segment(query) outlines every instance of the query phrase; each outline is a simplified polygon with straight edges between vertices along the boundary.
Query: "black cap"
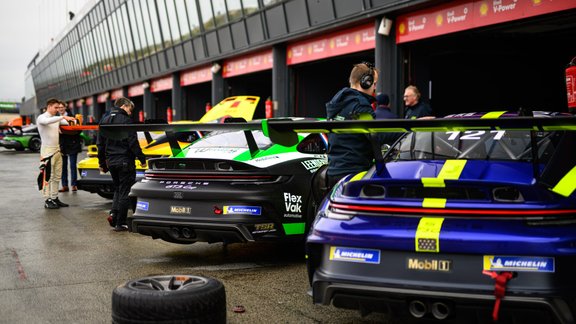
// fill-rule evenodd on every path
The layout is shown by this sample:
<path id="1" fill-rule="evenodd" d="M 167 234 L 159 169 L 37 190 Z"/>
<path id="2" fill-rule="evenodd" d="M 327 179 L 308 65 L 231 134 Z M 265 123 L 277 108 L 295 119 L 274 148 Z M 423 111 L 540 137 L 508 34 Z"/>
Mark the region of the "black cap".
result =
<path id="1" fill-rule="evenodd" d="M 380 93 L 376 96 L 376 100 L 378 105 L 388 105 L 390 101 L 389 95 Z"/>

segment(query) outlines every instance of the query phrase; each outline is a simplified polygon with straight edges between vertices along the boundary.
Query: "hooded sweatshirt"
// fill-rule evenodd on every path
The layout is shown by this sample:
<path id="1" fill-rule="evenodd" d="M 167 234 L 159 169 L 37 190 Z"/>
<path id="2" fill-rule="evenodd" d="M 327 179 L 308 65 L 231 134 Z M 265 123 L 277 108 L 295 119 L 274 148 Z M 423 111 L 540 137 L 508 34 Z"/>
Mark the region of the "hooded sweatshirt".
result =
<path id="1" fill-rule="evenodd" d="M 338 176 L 365 171 L 371 166 L 374 158 L 373 147 L 368 134 L 336 134 L 330 133 L 328 136 L 329 145 L 328 154 L 328 167 L 327 174 L 330 176 Z M 364 119 L 363 116 L 368 115 L 374 120 L 375 114 L 371 105 L 375 99 L 371 96 L 351 88 L 342 88 L 326 105 L 328 120 L 349 120 Z"/>

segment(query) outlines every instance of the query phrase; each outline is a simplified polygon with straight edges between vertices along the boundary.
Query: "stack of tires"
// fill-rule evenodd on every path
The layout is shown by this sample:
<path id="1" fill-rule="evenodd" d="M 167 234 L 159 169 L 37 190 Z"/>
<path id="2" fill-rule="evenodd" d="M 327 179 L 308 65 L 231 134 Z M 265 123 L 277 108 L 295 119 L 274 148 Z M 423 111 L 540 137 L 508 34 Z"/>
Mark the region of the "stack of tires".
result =
<path id="1" fill-rule="evenodd" d="M 223 284 L 216 279 L 189 275 L 168 275 L 164 276 L 153 276 L 132 280 L 115 288 L 112 295 L 112 322 L 120 324 L 151 323 L 208 323 L 213 324 L 226 323 L 226 305 L 225 290 Z"/>

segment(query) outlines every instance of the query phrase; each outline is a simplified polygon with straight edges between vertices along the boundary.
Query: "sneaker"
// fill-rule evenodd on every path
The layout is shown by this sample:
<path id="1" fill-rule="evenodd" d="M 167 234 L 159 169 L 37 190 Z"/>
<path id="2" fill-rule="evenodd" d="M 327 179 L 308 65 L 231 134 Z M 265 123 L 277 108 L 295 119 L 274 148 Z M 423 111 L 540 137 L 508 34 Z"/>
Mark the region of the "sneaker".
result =
<path id="1" fill-rule="evenodd" d="M 57 198 L 53 200 L 59 207 L 69 207 L 69 204 L 64 203 L 59 200 L 59 198 Z"/>
<path id="2" fill-rule="evenodd" d="M 78 190 L 77 186 L 72 186 L 72 189 L 70 189 L 74 192 L 76 192 Z"/>
<path id="3" fill-rule="evenodd" d="M 67 186 L 62 187 L 59 191 L 60 192 L 67 192 L 69 191 L 69 187 Z"/>
<path id="4" fill-rule="evenodd" d="M 45 201 L 44 208 L 49 209 L 59 209 L 60 207 L 55 201 L 51 199 L 48 199 Z"/>
<path id="5" fill-rule="evenodd" d="M 128 231 L 128 226 L 126 225 L 116 225 L 113 230 L 113 231 L 118 232 Z"/>

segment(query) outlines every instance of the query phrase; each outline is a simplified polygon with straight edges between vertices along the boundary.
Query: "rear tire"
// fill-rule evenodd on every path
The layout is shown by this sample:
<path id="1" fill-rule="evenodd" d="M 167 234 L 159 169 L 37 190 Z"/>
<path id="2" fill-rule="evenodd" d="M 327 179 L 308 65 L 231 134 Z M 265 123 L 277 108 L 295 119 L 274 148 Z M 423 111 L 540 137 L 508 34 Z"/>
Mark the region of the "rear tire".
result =
<path id="1" fill-rule="evenodd" d="M 115 288 L 112 295 L 112 323 L 128 323 L 209 323 L 213 324 L 226 323 L 226 303 L 225 290 L 223 284 L 215 279 L 205 277 L 186 275 L 169 275 L 165 276 L 153 276 L 132 280 Z"/>
<path id="2" fill-rule="evenodd" d="M 30 151 L 35 152 L 35 153 L 40 151 L 41 147 L 41 139 L 38 137 L 34 137 L 29 140 L 28 147 Z"/>

